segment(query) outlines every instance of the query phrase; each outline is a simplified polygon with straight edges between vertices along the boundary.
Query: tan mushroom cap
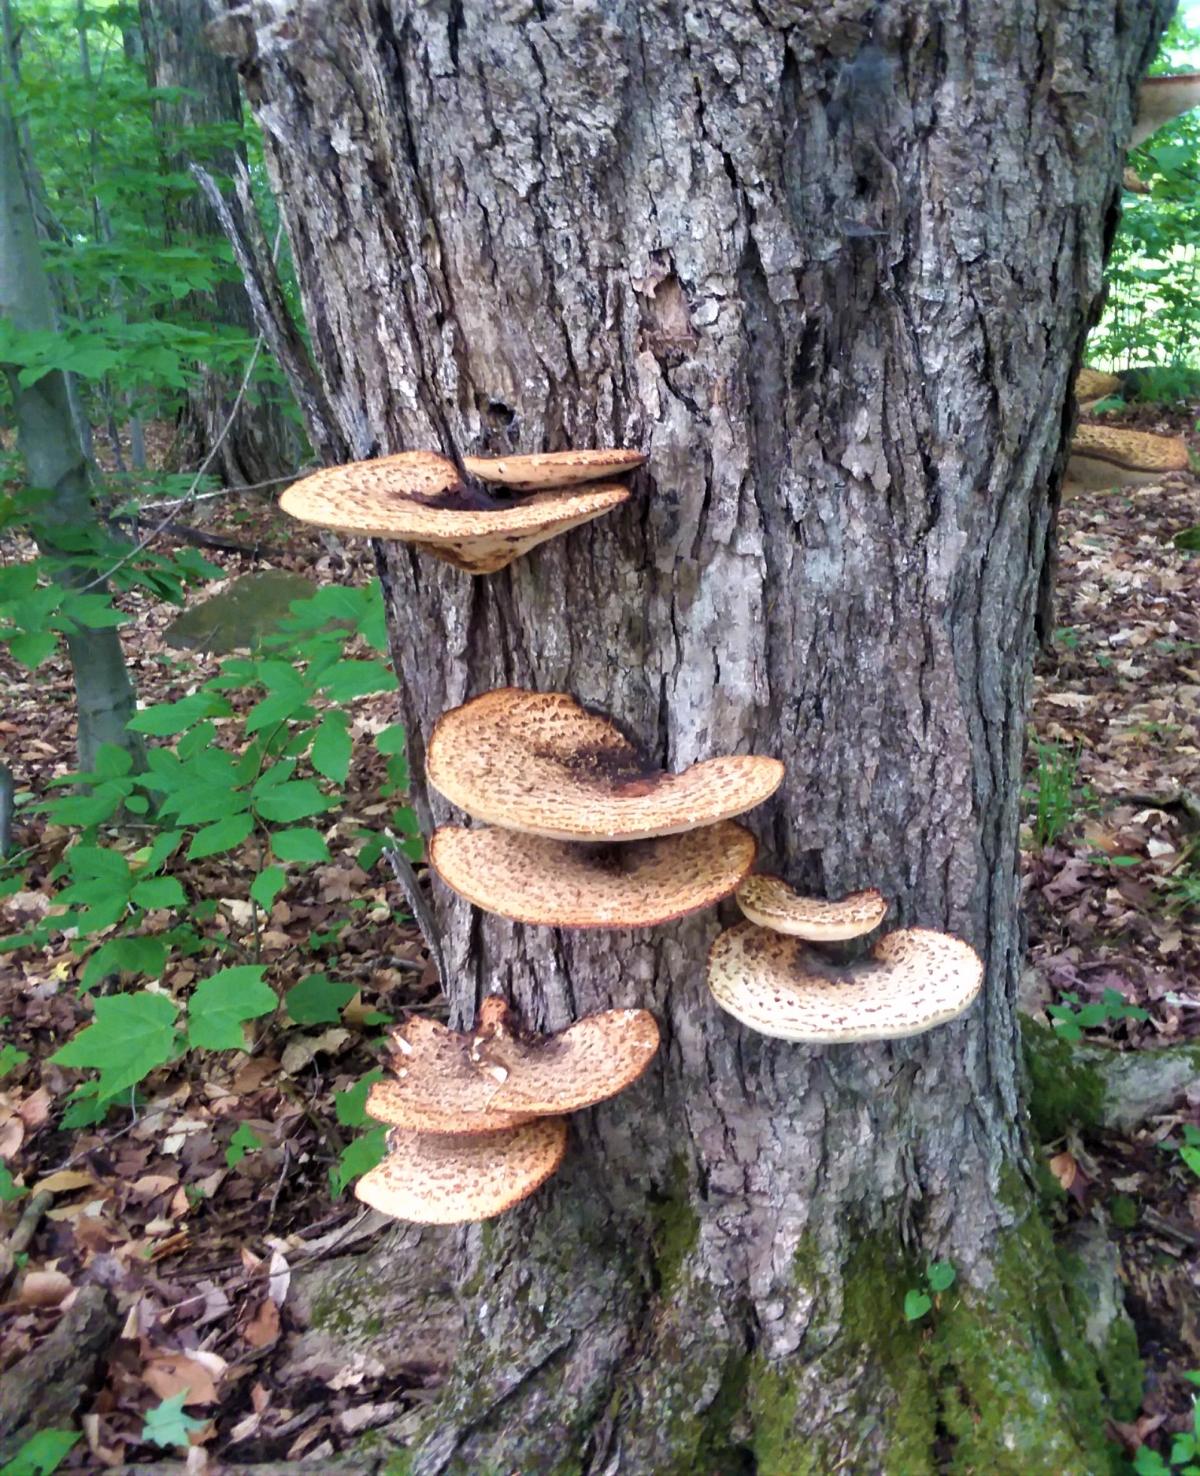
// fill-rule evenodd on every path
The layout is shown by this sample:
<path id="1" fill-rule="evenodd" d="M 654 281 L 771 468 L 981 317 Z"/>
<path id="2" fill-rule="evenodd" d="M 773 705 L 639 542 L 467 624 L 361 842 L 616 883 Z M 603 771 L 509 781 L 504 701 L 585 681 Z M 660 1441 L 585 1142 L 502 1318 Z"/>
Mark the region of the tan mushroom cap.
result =
<path id="1" fill-rule="evenodd" d="M 481 1221 L 504 1212 L 537 1190 L 560 1166 L 566 1149 L 567 1126 L 564 1118 L 542 1118 L 518 1127 L 484 1135 L 436 1135 L 396 1130 L 388 1135 L 388 1156 L 354 1184 L 357 1199 L 394 1218 L 429 1224 L 448 1224 Z"/>
<path id="2" fill-rule="evenodd" d="M 552 839 L 626 841 L 681 833 L 739 815 L 767 799 L 782 783 L 784 766 L 775 758 L 747 755 L 721 757 L 697 763 L 678 775 L 648 767 L 634 746 L 611 721 L 587 711 L 570 695 L 503 688 L 485 694 L 443 714 L 435 726 L 427 746 L 427 780 L 447 799 L 479 821 Z"/>
<path id="3" fill-rule="evenodd" d="M 1122 176 L 1122 184 L 1124 189 L 1129 192 L 1139 194 L 1149 194 L 1152 187 L 1145 181 L 1131 168 L 1125 166 Z"/>
<path id="4" fill-rule="evenodd" d="M 897 930 L 882 937 L 865 959 L 836 967 L 800 940 L 744 922 L 719 935 L 710 952 L 707 983 L 717 1004 L 748 1027 L 773 1038 L 820 1044 L 914 1036 L 960 1015 L 977 996 L 983 979 L 982 961 L 970 946 L 951 935 L 924 929 Z"/>
<path id="5" fill-rule="evenodd" d="M 472 1134 L 493 1132 L 522 1125 L 536 1114 L 497 1110 L 491 1106 L 497 1090 L 495 1078 L 481 1072 L 470 1056 L 471 1036 L 455 1032 L 439 1022 L 414 1016 L 392 1033 L 393 1053 L 390 1076 L 371 1084 L 366 1101 L 366 1113 L 376 1120 L 398 1128 L 437 1133 Z"/>
<path id="6" fill-rule="evenodd" d="M 1189 462 L 1187 446 L 1182 437 L 1157 435 L 1110 426 L 1078 425 L 1072 440 L 1066 475 L 1068 481 L 1099 491 L 1113 487 L 1157 483 L 1166 473 L 1188 469 Z"/>
<path id="7" fill-rule="evenodd" d="M 1119 376 L 1084 367 L 1077 374 L 1074 385 L 1074 395 L 1081 405 L 1089 405 L 1121 390 L 1122 381 Z"/>
<path id="8" fill-rule="evenodd" d="M 1131 136 L 1131 147 L 1137 147 L 1170 120 L 1200 105 L 1200 72 L 1144 78 L 1139 86 L 1137 113 Z"/>
<path id="9" fill-rule="evenodd" d="M 631 496 L 628 487 L 612 483 L 592 486 L 581 492 L 548 492 L 496 507 L 485 506 L 464 487 L 452 462 L 431 453 L 407 452 L 391 456 L 327 468 L 291 485 L 280 498 L 280 509 L 299 520 L 354 536 L 368 536 L 407 542 L 472 574 L 493 573 L 544 541 L 615 508 Z"/>
<path id="10" fill-rule="evenodd" d="M 522 923 L 563 928 L 634 928 L 655 926 L 706 908 L 732 893 L 752 867 L 758 847 L 754 836 L 737 822 L 727 821 L 676 835 L 632 842 L 589 844 L 560 841 L 494 827 L 472 829 L 441 827 L 432 834 L 428 859 L 443 882 L 479 908 Z"/>
<path id="11" fill-rule="evenodd" d="M 570 487 L 612 476 L 620 476 L 644 464 L 647 458 L 641 451 L 618 449 L 594 449 L 495 457 L 463 457 L 463 467 L 468 473 L 486 482 L 503 485 L 514 490 L 535 490 Z"/>
<path id="12" fill-rule="evenodd" d="M 498 1088 L 492 1102 L 498 1108 L 541 1115 L 570 1113 L 616 1095 L 642 1076 L 656 1053 L 661 1039 L 655 1016 L 642 1009 L 615 1009 L 584 1017 L 565 1030 L 551 1035 L 530 1034 L 513 1029 L 509 1009 L 499 1002 L 494 1013 L 481 1012 L 481 1023 L 472 1040 L 471 1055 L 481 1070 L 492 1076 Z"/>
<path id="13" fill-rule="evenodd" d="M 736 900 L 744 916 L 761 927 L 812 941 L 825 942 L 845 941 L 870 932 L 882 922 L 889 906 L 881 893 L 874 889 L 857 892 L 835 901 L 803 897 L 778 876 L 756 875 L 748 878 L 736 891 Z"/>

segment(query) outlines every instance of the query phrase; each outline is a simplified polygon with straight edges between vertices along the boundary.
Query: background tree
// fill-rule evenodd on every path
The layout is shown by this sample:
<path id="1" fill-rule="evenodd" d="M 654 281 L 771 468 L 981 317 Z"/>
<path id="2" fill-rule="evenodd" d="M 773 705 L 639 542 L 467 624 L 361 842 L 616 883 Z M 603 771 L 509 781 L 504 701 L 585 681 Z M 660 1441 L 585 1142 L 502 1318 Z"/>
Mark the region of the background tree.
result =
<path id="1" fill-rule="evenodd" d="M 459 453 L 611 443 L 646 446 L 651 464 L 631 507 L 478 581 L 397 548 L 380 549 L 419 806 L 427 822 L 445 811 L 421 786 L 423 739 L 442 708 L 502 682 L 573 691 L 631 725 L 666 766 L 733 749 L 777 753 L 789 767 L 785 789 L 757 819 L 766 866 L 831 895 L 873 883 L 895 898 L 899 920 L 959 931 L 987 957 L 986 996 L 965 1021 L 912 1043 L 819 1051 L 754 1038 L 712 1008 L 702 979 L 712 917 L 645 934 L 585 936 L 510 927 L 441 896 L 454 1016 L 465 1021 L 486 989 L 503 987 L 540 1028 L 616 1003 L 653 1007 L 666 1039 L 652 1079 L 577 1121 L 569 1166 L 528 1206 L 480 1234 L 398 1236 L 397 1276 L 411 1297 L 396 1332 L 418 1344 L 438 1324 L 453 1361 L 441 1402 L 413 1423 L 414 1471 L 958 1471 L 1094 1473 L 1106 1464 L 1096 1368 L 1074 1329 L 1024 1172 L 1015 1014 L 1017 797 L 1035 598 L 1051 521 L 1072 374 L 1097 296 L 1134 93 L 1168 9 L 1165 4 L 982 3 L 582 5 L 515 14 L 473 3 L 355 9 L 251 0 L 219 24 L 264 126 L 320 367 L 349 455 L 434 444 Z M 893 1310 L 916 1255 L 953 1260 L 964 1289 L 927 1336 L 904 1328 Z"/>
<path id="2" fill-rule="evenodd" d="M 110 743 L 140 756 L 141 739 L 126 729 L 136 702 L 103 580 L 96 578 L 90 566 L 72 557 L 87 550 L 89 535 L 97 530 L 87 464 L 72 416 L 64 372 L 55 369 L 29 380 L 16 363 L 4 364 L 30 487 L 41 497 L 34 521 L 40 548 L 56 562 L 58 583 L 87 597 L 72 601 L 66 637 L 77 693 L 78 753 L 80 770 L 92 771 L 99 746 Z M 53 334 L 56 326 L 50 291 L 35 230 L 33 212 L 21 167 L 17 134 L 6 93 L 0 93 L 0 315 L 16 334 Z M 0 810 L 8 811 L 12 779 L 0 777 Z M 8 825 L 5 815 L 0 838 L 6 838 Z"/>
<path id="3" fill-rule="evenodd" d="M 167 169 L 183 173 L 197 151 L 220 176 L 231 177 L 246 155 L 242 143 L 242 108 L 236 72 L 228 61 L 214 54 L 206 39 L 205 26 L 215 9 L 207 0 L 141 0 L 140 15 L 148 78 L 157 92 L 156 113 Z M 234 406 L 239 377 L 208 367 L 189 386 L 181 437 L 196 465 L 219 442 L 217 465 L 228 485 L 252 484 L 287 475 L 302 457 L 297 428 L 287 415 L 279 391 L 264 393 L 264 386 L 241 403 L 226 435 L 220 435 Z M 193 293 L 186 306 L 196 317 L 252 330 L 252 316 L 243 285 L 234 275 L 222 275 L 207 292 Z M 166 224 L 167 233 L 188 242 L 222 239 L 215 215 L 199 190 L 172 199 Z"/>

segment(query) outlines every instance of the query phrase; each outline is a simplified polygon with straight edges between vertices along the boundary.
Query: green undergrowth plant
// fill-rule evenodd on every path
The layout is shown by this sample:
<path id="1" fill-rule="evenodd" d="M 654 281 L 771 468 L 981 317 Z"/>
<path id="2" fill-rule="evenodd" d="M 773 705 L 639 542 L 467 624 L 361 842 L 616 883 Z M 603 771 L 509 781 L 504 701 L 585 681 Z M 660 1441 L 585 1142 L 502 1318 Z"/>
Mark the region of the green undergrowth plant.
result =
<path id="1" fill-rule="evenodd" d="M 243 1050 L 247 1024 L 281 1013 L 297 1027 L 336 1021 L 357 989 L 315 968 L 280 996 L 280 981 L 270 982 L 261 940 L 273 904 L 309 868 L 332 860 L 325 831 L 346 818 L 345 789 L 355 746 L 349 715 L 357 699 L 393 690 L 397 680 L 383 658 L 386 636 L 381 591 L 377 581 L 362 589 L 332 585 L 291 604 L 289 614 L 255 657 L 232 657 L 184 697 L 141 708 L 129 725 L 149 741 L 145 771 L 137 771 L 124 748 L 105 746 L 93 770 L 52 782 L 60 792 L 34 805 L 70 839 L 53 871 L 54 910 L 25 932 L 0 940 L 0 950 L 43 947 L 62 936 L 82 962 L 78 984 L 93 1008 L 93 1020 L 51 1059 L 92 1073 L 75 1091 L 62 1121 L 67 1128 L 99 1120 L 114 1106 L 129 1105 L 148 1074 L 192 1051 Z M 381 822 L 353 828 L 354 863 L 368 871 L 390 844 L 420 855 L 416 818 L 402 801 L 408 782 L 403 728 L 392 723 L 370 739 L 386 763 L 380 794 L 366 796 Z M 213 862 L 223 898 L 244 886 L 249 910 L 248 931 L 204 887 L 204 862 Z M 352 1146 L 333 1178 L 339 1189 L 382 1147 L 381 1135 L 369 1134 Z M 199 978 L 182 1002 L 157 983 L 183 958 Z M 309 954 L 323 953 L 355 914 L 352 900 L 345 920 L 306 940 Z M 337 1113 L 350 1126 L 366 1122 L 355 1095 L 344 1094 Z M 0 891 L 22 886 L 21 868 L 11 866 Z M 367 1025 L 387 1022 L 379 1013 Z"/>
<path id="2" fill-rule="evenodd" d="M 1135 1454 L 1132 1469 L 1139 1476 L 1200 1476 L 1200 1398 L 1193 1397 L 1191 1429 L 1174 1434 L 1166 1458 L 1147 1446 L 1141 1446 Z M 1189 1371 L 1182 1376 L 1193 1385 L 1200 1386 L 1200 1372 Z"/>
<path id="3" fill-rule="evenodd" d="M 922 1319 L 933 1310 L 938 1298 L 952 1287 L 957 1277 L 957 1272 L 950 1262 L 936 1261 L 929 1264 L 922 1277 L 922 1285 L 908 1290 L 905 1295 L 903 1307 L 905 1321 L 911 1323 Z"/>
<path id="4" fill-rule="evenodd" d="M 1090 790 L 1078 783 L 1080 749 L 1067 749 L 1055 743 L 1035 742 L 1033 746 L 1037 764 L 1025 791 L 1026 804 L 1030 812 L 1030 833 L 1033 849 L 1040 851 L 1055 843 L 1076 819 L 1078 813 L 1091 804 Z"/>
<path id="5" fill-rule="evenodd" d="M 1060 996 L 1060 1003 L 1048 1005 L 1046 1011 L 1057 1034 L 1063 1039 L 1070 1041 L 1082 1040 L 1084 1031 L 1126 1019 L 1141 1021 L 1149 1020 L 1149 1013 L 1145 1009 L 1129 1004 L 1117 990 L 1106 988 L 1098 1002 L 1081 1004 L 1077 993 L 1067 992 Z"/>

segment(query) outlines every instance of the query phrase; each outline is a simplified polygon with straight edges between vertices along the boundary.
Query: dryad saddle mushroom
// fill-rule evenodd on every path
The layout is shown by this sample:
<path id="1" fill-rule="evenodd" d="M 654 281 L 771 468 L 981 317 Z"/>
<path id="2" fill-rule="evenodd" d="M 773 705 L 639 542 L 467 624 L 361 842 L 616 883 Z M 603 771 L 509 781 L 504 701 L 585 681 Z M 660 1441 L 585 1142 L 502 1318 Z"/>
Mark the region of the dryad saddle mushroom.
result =
<path id="1" fill-rule="evenodd" d="M 496 572 L 540 543 L 603 514 L 627 501 L 631 491 L 622 483 L 594 481 L 598 475 L 618 476 L 645 461 L 643 453 L 620 451 L 554 453 L 522 458 L 467 458 L 474 476 L 499 486 L 472 485 L 450 460 L 430 452 L 409 452 L 323 469 L 291 485 L 280 498 L 281 509 L 298 520 L 346 534 L 404 541 L 473 575 Z M 536 462 L 514 483 L 498 469 Z"/>
<path id="2" fill-rule="evenodd" d="M 1162 436 L 1110 426 L 1086 424 L 1078 426 L 1072 439 L 1065 481 L 1081 487 L 1103 490 L 1119 486 L 1144 485 L 1159 482 L 1166 473 L 1188 469 L 1189 462 L 1186 442 L 1180 436 Z"/>
<path id="3" fill-rule="evenodd" d="M 384 1160 L 355 1183 L 357 1198 L 393 1217 L 428 1223 L 454 1223 L 480 1220 L 499 1214 L 534 1192 L 561 1164 L 567 1143 L 566 1114 L 609 1098 L 642 1076 L 659 1047 L 659 1030 L 652 1014 L 640 1009 L 616 1009 L 585 1017 L 562 1032 L 545 1036 L 520 1030 L 505 999 L 491 995 L 482 1005 L 475 1030 L 460 1033 L 421 1017 L 412 1017 L 392 1033 L 393 1052 L 388 1077 L 371 1085 L 366 1102 L 368 1115 L 391 1126 Z"/>

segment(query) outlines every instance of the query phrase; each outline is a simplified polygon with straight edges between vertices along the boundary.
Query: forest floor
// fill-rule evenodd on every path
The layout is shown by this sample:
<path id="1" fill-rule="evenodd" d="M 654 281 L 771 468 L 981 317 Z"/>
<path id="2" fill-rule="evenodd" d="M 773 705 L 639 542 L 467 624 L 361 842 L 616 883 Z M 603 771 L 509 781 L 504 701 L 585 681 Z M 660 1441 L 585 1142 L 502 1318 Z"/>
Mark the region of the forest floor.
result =
<path id="1" fill-rule="evenodd" d="M 273 1018 L 248 1052 L 191 1053 L 145 1082 L 143 1106 L 74 1131 L 59 1127 L 62 1100 L 81 1076 L 46 1059 L 91 1018 L 77 985 L 84 963 L 67 940 L 0 956 L 0 1156 L 26 1194 L 0 1207 L 0 1248 L 39 1189 L 47 1192 L 0 1310 L 0 1374 L 44 1342 L 88 1282 L 112 1289 L 122 1322 L 80 1411 L 84 1436 L 61 1469 L 98 1469 L 157 1454 L 141 1437 L 147 1412 L 184 1389 L 196 1441 L 228 1463 L 320 1457 L 351 1447 L 421 1394 L 419 1373 L 400 1389 L 367 1362 L 335 1366 L 297 1354 L 300 1326 L 289 1291 L 293 1273 L 364 1243 L 386 1223 L 345 1193 L 332 1195 L 329 1174 L 351 1133 L 341 1097 L 378 1063 L 379 1024 L 406 1009 L 439 1007 L 438 980 L 390 876 L 356 866 L 355 828 L 391 808 L 379 798 L 383 761 L 369 744 L 356 744 L 345 806 L 326 835 L 333 858 L 295 878 L 258 933 L 259 956 L 277 987 L 325 969 L 356 988 L 338 1020 L 310 1029 Z M 1200 1038 L 1200 557 L 1175 549 L 1172 534 L 1200 524 L 1200 478 L 1188 473 L 1131 493 L 1083 493 L 1063 506 L 1055 636 L 1036 673 L 1025 805 L 1025 889 L 1029 950 L 1022 1004 L 1036 1018 L 1083 1009 L 1083 1037 L 1123 1052 Z M 1200 1145 L 1200 1083 L 1170 1110 L 1124 1133 L 1071 1131 L 1040 1149 L 1063 1194 L 1053 1209 L 1062 1227 L 1098 1215 L 1111 1230 L 1148 1370 L 1141 1415 L 1113 1432 L 1130 1447 L 1180 1429 L 1190 1402 L 1186 1372 L 1200 1369 L 1200 1148 L 1188 1154 L 1190 1129 Z M 74 764 L 69 672 L 56 660 L 30 675 L 0 662 L 0 679 L 9 695 L 0 724 L 0 752 L 36 796 Z M 208 504 L 206 530 L 268 550 L 255 557 L 206 552 L 230 575 L 272 567 L 302 572 L 319 583 L 364 583 L 373 572 L 366 552 L 285 525 L 268 505 L 248 512 L 220 499 Z M 175 650 L 164 637 L 178 610 L 134 596 L 123 602 L 137 618 L 122 633 L 143 703 L 174 701 L 216 672 L 221 658 Z M 17 844 L 25 849 L 20 888 L 0 902 L 0 932 L 20 932 L 52 907 L 53 872 L 72 834 L 31 816 L 18 824 Z M 221 857 L 182 866 L 189 895 L 209 898 L 231 936 L 249 929 L 248 869 Z M 369 734 L 394 720 L 386 693 L 354 704 L 354 730 Z M 186 989 L 197 972 L 185 957 L 161 981 L 166 990 Z M 1154 428 L 1191 431 L 1192 419 L 1154 414 Z"/>

